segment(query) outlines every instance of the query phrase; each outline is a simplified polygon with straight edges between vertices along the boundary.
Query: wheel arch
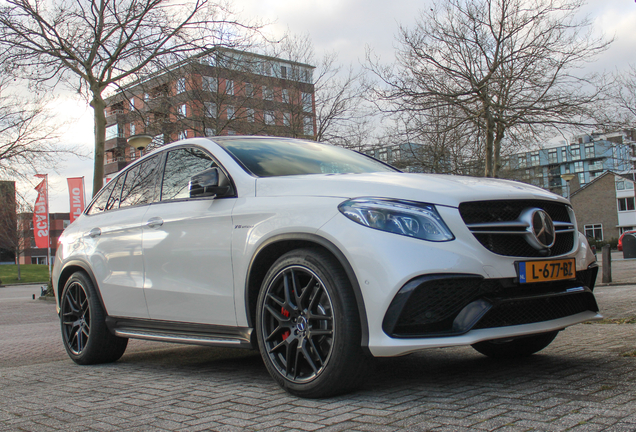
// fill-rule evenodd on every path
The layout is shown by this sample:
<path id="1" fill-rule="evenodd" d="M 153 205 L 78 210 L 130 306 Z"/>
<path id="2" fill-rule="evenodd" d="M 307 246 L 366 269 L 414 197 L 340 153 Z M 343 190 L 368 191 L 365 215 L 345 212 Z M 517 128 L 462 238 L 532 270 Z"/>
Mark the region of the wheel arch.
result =
<path id="1" fill-rule="evenodd" d="M 255 323 L 257 301 L 262 282 L 268 270 L 279 257 L 292 250 L 303 248 L 317 248 L 327 252 L 336 259 L 346 274 L 353 289 L 360 318 L 362 333 L 361 345 L 365 350 L 368 346 L 369 334 L 366 310 L 360 286 L 354 271 L 346 257 L 338 247 L 328 240 L 315 234 L 301 233 L 294 234 L 282 234 L 269 238 L 259 246 L 253 255 L 248 268 L 245 289 L 245 306 L 248 325 L 253 328 Z"/>
<path id="2" fill-rule="evenodd" d="M 108 313 L 95 277 L 89 265 L 85 262 L 81 260 L 73 260 L 64 264 L 57 282 L 57 302 L 60 304 L 62 292 L 66 283 L 71 276 L 78 271 L 82 271 L 86 273 L 90 279 L 98 295 L 98 299 L 107 316 Z"/>

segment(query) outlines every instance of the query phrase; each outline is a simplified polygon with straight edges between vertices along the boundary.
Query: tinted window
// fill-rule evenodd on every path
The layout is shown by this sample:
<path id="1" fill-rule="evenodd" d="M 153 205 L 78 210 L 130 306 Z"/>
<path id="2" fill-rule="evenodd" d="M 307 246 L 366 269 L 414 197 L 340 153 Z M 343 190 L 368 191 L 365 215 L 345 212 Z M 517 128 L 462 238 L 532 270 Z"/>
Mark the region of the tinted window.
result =
<path id="1" fill-rule="evenodd" d="M 120 207 L 148 204 L 153 202 L 155 189 L 156 178 L 160 157 L 156 156 L 144 161 L 128 171 L 126 176 L 121 195 Z"/>
<path id="2" fill-rule="evenodd" d="M 113 192 L 112 192 L 104 209 L 106 211 L 119 208 L 119 204 L 120 200 L 121 192 L 124 176 L 120 175 L 114 181 L 115 183 L 113 187 Z"/>
<path id="3" fill-rule="evenodd" d="M 102 212 L 106 209 L 106 205 L 110 196 L 114 186 L 114 182 L 110 182 L 107 186 L 102 189 L 86 214 L 93 215 Z"/>
<path id="4" fill-rule="evenodd" d="M 316 142 L 291 139 L 233 139 L 215 141 L 232 155 L 251 173 L 260 177 L 281 176 L 311 174 L 340 173 L 396 172 L 396 170 L 373 159 L 346 149 Z"/>
<path id="5" fill-rule="evenodd" d="M 216 165 L 211 157 L 203 151 L 196 148 L 181 148 L 170 151 L 167 158 L 162 187 L 161 200 L 167 200 L 189 198 L 189 181 L 192 176 Z"/>

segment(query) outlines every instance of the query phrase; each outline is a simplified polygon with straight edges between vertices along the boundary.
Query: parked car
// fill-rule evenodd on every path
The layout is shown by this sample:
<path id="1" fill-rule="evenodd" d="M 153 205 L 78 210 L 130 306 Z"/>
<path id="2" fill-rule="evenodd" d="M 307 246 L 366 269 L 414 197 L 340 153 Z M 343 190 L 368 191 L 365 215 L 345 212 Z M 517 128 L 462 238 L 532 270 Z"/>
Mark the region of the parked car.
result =
<path id="1" fill-rule="evenodd" d="M 288 138 L 260 137 L 216 137 L 190 139 L 161 147 L 125 168 L 97 194 L 85 211 L 61 236 L 52 274 L 65 350 L 78 365 L 117 361 L 125 351 L 128 338 L 258 349 L 272 378 L 290 393 L 305 397 L 325 397 L 354 389 L 365 376 L 371 357 L 398 356 L 428 348 L 467 345 L 490 357 L 528 356 L 548 346 L 560 330 L 574 324 L 601 318 L 593 291 L 598 266 L 584 236 L 578 233 L 573 210 L 566 199 L 524 183 L 482 178 L 404 173 L 373 158 L 334 146 Z"/>
<path id="2" fill-rule="evenodd" d="M 627 234 L 632 234 L 636 235 L 636 230 L 631 230 L 633 231 L 626 231 L 619 237 L 617 249 L 619 250 L 617 251 L 622 251 L 623 249 L 622 243 L 623 239 L 623 237 Z"/>

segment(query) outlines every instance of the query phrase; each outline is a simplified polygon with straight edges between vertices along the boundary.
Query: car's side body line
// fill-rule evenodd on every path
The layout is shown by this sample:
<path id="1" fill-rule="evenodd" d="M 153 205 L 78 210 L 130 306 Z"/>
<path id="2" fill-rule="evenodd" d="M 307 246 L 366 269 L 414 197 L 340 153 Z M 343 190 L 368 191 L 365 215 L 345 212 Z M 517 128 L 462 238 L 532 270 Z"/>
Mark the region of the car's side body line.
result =
<path id="1" fill-rule="evenodd" d="M 270 237 L 259 245 L 252 256 L 248 268 L 244 293 L 245 309 L 248 323 L 252 328 L 255 324 L 251 322 L 251 318 L 249 296 L 249 290 L 250 276 L 253 270 L 253 266 L 256 259 L 263 249 L 276 243 L 288 241 L 302 241 L 314 243 L 326 249 L 335 256 L 345 271 L 353 289 L 357 303 L 360 319 L 362 337 L 360 345 L 364 348 L 368 347 L 369 341 L 369 329 L 366 310 L 362 293 L 358 280 L 352 267 L 346 257 L 335 244 L 321 236 L 315 234 L 305 233 L 286 233 Z"/>

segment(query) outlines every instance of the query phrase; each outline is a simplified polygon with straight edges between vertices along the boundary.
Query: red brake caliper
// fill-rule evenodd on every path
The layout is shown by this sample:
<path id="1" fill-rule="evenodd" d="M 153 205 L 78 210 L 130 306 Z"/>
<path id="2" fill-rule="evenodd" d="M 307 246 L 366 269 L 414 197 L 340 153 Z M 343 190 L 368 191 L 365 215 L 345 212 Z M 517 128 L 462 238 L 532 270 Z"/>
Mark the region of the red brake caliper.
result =
<path id="1" fill-rule="evenodd" d="M 287 318 L 289 317 L 290 313 L 290 312 L 283 307 L 281 307 L 281 313 Z M 284 340 L 285 340 L 289 337 L 290 333 L 289 329 L 282 334 L 283 341 Z"/>

